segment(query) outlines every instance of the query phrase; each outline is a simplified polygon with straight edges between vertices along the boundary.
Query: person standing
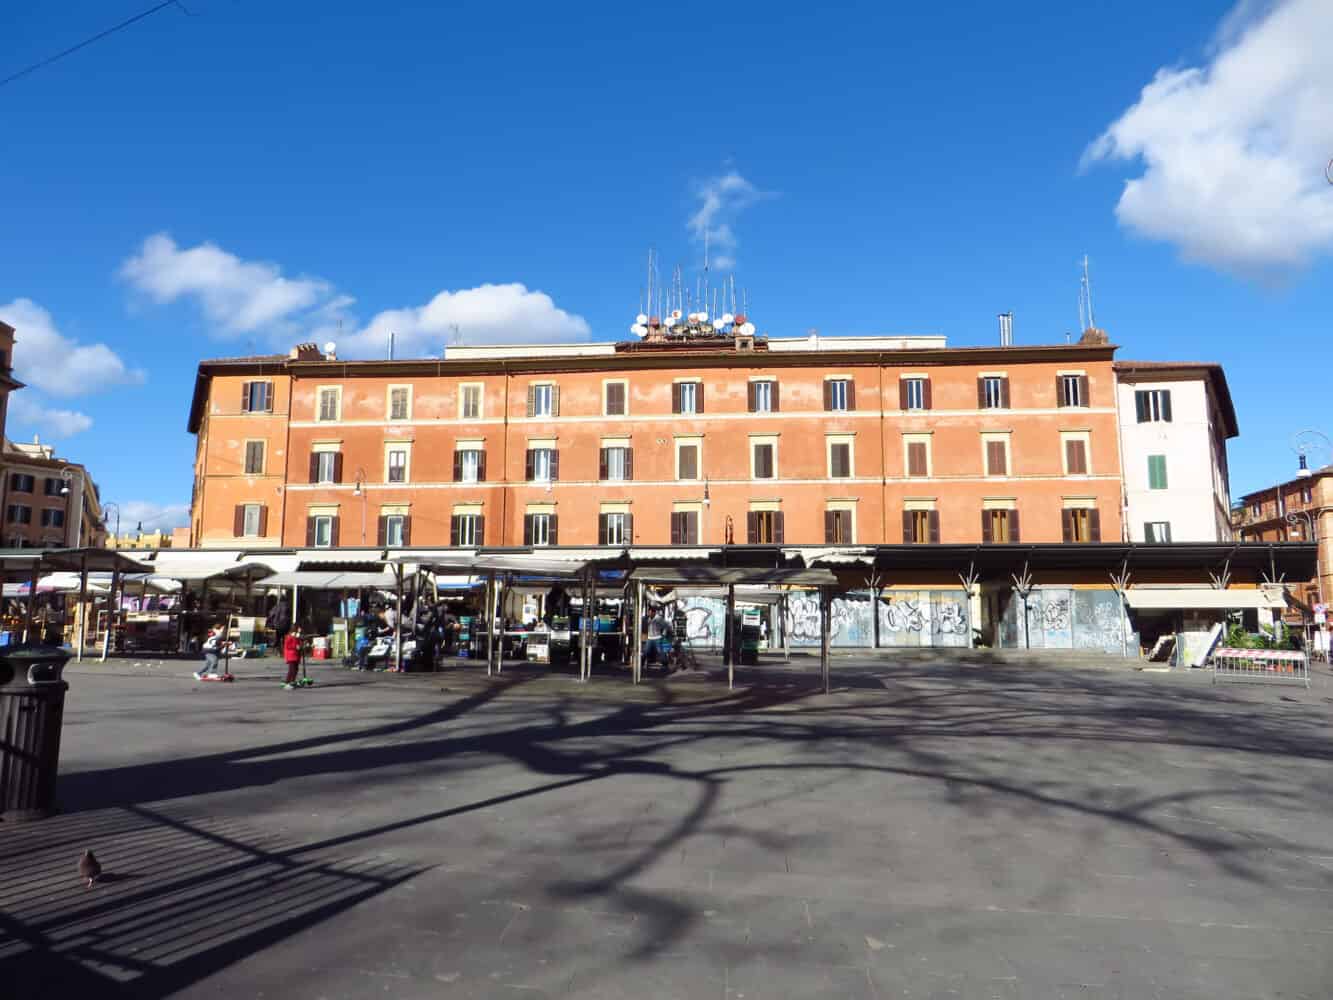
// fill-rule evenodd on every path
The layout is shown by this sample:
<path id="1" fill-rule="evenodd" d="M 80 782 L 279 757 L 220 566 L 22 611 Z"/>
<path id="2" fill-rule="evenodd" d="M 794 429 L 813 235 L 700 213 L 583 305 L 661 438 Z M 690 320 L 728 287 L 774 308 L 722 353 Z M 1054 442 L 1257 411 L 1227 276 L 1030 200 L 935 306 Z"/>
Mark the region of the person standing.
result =
<path id="1" fill-rule="evenodd" d="M 295 689 L 301 657 L 302 637 L 300 627 L 294 627 L 283 639 L 283 654 L 287 669 L 286 678 L 282 688 L 288 690 Z"/>
<path id="2" fill-rule="evenodd" d="M 222 623 L 216 621 L 210 628 L 202 645 L 204 664 L 202 668 L 193 675 L 196 680 L 203 680 L 207 675 L 220 676 L 218 669 L 219 658 L 224 640 Z"/>

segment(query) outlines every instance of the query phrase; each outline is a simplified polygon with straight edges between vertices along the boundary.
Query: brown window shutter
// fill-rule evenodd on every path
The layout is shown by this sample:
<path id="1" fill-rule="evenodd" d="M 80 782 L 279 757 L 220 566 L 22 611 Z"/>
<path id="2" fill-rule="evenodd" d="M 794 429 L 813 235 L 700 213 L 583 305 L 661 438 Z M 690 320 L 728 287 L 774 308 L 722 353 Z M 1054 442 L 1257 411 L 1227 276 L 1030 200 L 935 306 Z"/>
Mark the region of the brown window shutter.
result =
<path id="1" fill-rule="evenodd" d="M 318 480 L 319 452 L 312 452 L 309 461 L 309 482 L 316 483 Z"/>
<path id="2" fill-rule="evenodd" d="M 340 516 L 335 516 L 331 518 L 331 547 L 340 547 Z"/>
<path id="3" fill-rule="evenodd" d="M 452 515 L 450 521 L 450 546 L 455 547 L 459 546 L 460 530 L 460 515 Z"/>
<path id="4" fill-rule="evenodd" d="M 528 385 L 527 392 L 526 415 L 529 419 L 535 416 L 535 385 Z"/>
<path id="5" fill-rule="evenodd" d="M 1089 378 L 1086 376 L 1079 376 L 1079 388 L 1081 405 L 1086 406 L 1091 406 Z"/>
<path id="6" fill-rule="evenodd" d="M 988 473 L 992 475 L 1008 475 L 1007 447 L 1004 441 L 991 441 L 987 443 L 988 453 Z"/>
<path id="7" fill-rule="evenodd" d="M 534 450 L 530 448 L 525 451 L 525 480 L 529 482 L 533 481 L 534 477 Z"/>
<path id="8" fill-rule="evenodd" d="M 1101 542 L 1100 510 L 1094 509 L 1089 512 L 1090 536 L 1090 541 L 1095 542 Z"/>
<path id="9" fill-rule="evenodd" d="M 854 411 L 856 408 L 855 393 L 855 382 L 851 379 L 846 380 L 846 407 L 848 411 Z"/>
<path id="10" fill-rule="evenodd" d="M 551 390 L 551 416 L 555 417 L 559 416 L 560 410 L 560 391 L 558 385 L 552 385 Z"/>
<path id="11" fill-rule="evenodd" d="M 701 381 L 696 383 L 696 413 L 703 413 L 705 410 L 705 384 Z"/>
<path id="12" fill-rule="evenodd" d="M 484 545 L 485 533 L 485 515 L 479 515 L 476 517 L 475 538 L 475 542 L 476 546 L 480 547 Z"/>
<path id="13" fill-rule="evenodd" d="M 553 482 L 559 480 L 559 456 L 560 454 L 558 449 L 552 449 L 550 455 L 550 477 Z"/>
<path id="14" fill-rule="evenodd" d="M 1082 475 L 1087 473 L 1087 460 L 1085 444 L 1082 440 L 1067 440 L 1066 445 L 1066 462 L 1069 475 Z"/>
<path id="15" fill-rule="evenodd" d="M 756 397 L 757 395 L 755 382 L 749 382 L 747 385 L 747 407 L 749 412 L 756 412 L 757 404 Z"/>
<path id="16" fill-rule="evenodd" d="M 684 523 L 685 527 L 684 534 L 686 543 L 692 545 L 699 544 L 699 520 L 697 512 L 686 512 L 684 515 L 685 521 Z"/>
<path id="17" fill-rule="evenodd" d="M 306 535 L 305 547 L 309 548 L 314 547 L 316 539 L 316 519 L 312 516 L 307 518 Z"/>
<path id="18" fill-rule="evenodd" d="M 401 542 L 404 547 L 411 545 L 411 515 L 404 515 L 402 519 L 402 537 Z"/>
<path id="19" fill-rule="evenodd" d="M 747 544 L 756 544 L 758 539 L 758 512 L 753 511 L 749 511 L 746 518 L 747 534 Z"/>
<path id="20" fill-rule="evenodd" d="M 624 516 L 624 543 L 628 545 L 633 543 L 633 515 L 631 513 Z"/>
<path id="21" fill-rule="evenodd" d="M 911 442 L 908 447 L 909 465 L 909 475 L 915 477 L 924 477 L 928 475 L 928 467 L 926 446 L 925 442 Z"/>
<path id="22" fill-rule="evenodd" d="M 260 506 L 259 515 L 258 535 L 262 536 L 267 536 L 268 532 L 268 509 L 266 505 Z"/>
<path id="23" fill-rule="evenodd" d="M 832 411 L 832 389 L 830 380 L 825 380 L 823 384 L 823 399 L 825 411 Z"/>
<path id="24" fill-rule="evenodd" d="M 780 384 L 776 379 L 771 382 L 770 399 L 772 412 L 779 412 L 780 408 L 779 389 Z"/>
<path id="25" fill-rule="evenodd" d="M 993 541 L 992 518 L 992 511 L 988 510 L 982 510 L 981 515 L 981 523 L 982 527 L 981 536 L 983 543 L 990 543 Z"/>
<path id="26" fill-rule="evenodd" d="M 453 456 L 452 477 L 452 482 L 462 482 L 462 467 L 461 452 L 456 449 Z"/>
<path id="27" fill-rule="evenodd" d="M 977 381 L 978 409 L 984 409 L 987 407 L 986 392 L 986 378 L 979 377 Z"/>
<path id="28" fill-rule="evenodd" d="M 624 471 L 625 479 L 629 481 L 633 480 L 633 447 L 625 448 Z"/>
<path id="29" fill-rule="evenodd" d="M 486 481 L 486 452 L 483 450 L 478 452 L 477 465 L 477 478 L 480 483 Z"/>
<path id="30" fill-rule="evenodd" d="M 922 380 L 923 387 L 922 391 L 923 409 L 928 410 L 932 409 L 932 379 L 926 378 Z"/>
<path id="31" fill-rule="evenodd" d="M 234 537 L 243 537 L 244 531 L 245 505 L 239 504 L 234 507 Z"/>
<path id="32" fill-rule="evenodd" d="M 825 533 L 825 544 L 834 544 L 836 540 L 837 511 L 825 511 L 824 519 Z"/>
<path id="33" fill-rule="evenodd" d="M 382 547 L 387 544 L 387 516 L 382 515 L 377 518 L 377 539 L 376 544 Z"/>
<path id="34" fill-rule="evenodd" d="M 670 535 L 671 545 L 676 546 L 682 545 L 681 514 L 677 512 L 673 512 L 670 516 Z"/>
<path id="35" fill-rule="evenodd" d="M 899 409 L 906 411 L 909 405 L 909 396 L 907 380 L 899 378 Z"/>
<path id="36" fill-rule="evenodd" d="M 1009 529 L 1009 540 L 1013 543 L 1017 543 L 1021 540 L 1019 512 L 1016 508 L 1008 511 Z"/>
<path id="37" fill-rule="evenodd" d="M 242 385 L 242 391 L 241 412 L 249 412 L 250 408 L 250 382 L 244 382 Z"/>
<path id="38" fill-rule="evenodd" d="M 940 517 L 938 511 L 933 510 L 929 512 L 928 522 L 929 528 L 929 540 L 931 544 L 938 544 L 940 541 Z"/>
<path id="39" fill-rule="evenodd" d="M 905 509 L 902 513 L 903 535 L 903 542 L 909 544 L 914 542 L 913 521 L 913 512 Z"/>
<path id="40" fill-rule="evenodd" d="M 784 521 L 785 519 L 783 511 L 778 511 L 773 513 L 773 543 L 779 545 L 784 544 L 785 533 L 784 528 Z"/>
<path id="41" fill-rule="evenodd" d="M 1062 540 L 1067 543 L 1073 541 L 1074 536 L 1073 513 L 1069 508 L 1062 510 Z"/>
<path id="42" fill-rule="evenodd" d="M 672 383 L 672 413 L 677 414 L 681 413 L 682 404 L 681 401 L 681 392 L 680 383 Z"/>
<path id="43" fill-rule="evenodd" d="M 340 484 L 343 480 L 343 454 L 339 451 L 334 453 L 333 468 L 333 482 Z"/>
<path id="44" fill-rule="evenodd" d="M 598 514 L 598 544 L 604 546 L 608 544 L 607 537 L 608 532 L 607 517 L 605 513 Z"/>
<path id="45" fill-rule="evenodd" d="M 533 538 L 533 515 L 529 514 L 524 514 L 524 521 L 523 544 L 531 547 Z"/>
<path id="46" fill-rule="evenodd" d="M 1063 407 L 1066 405 L 1063 392 L 1062 377 L 1057 375 L 1055 379 L 1055 384 L 1057 407 Z"/>
<path id="47" fill-rule="evenodd" d="M 553 546 L 558 545 L 558 515 L 552 513 L 549 517 L 549 544 Z"/>
<path id="48" fill-rule="evenodd" d="M 599 480 L 604 481 L 608 479 L 608 469 L 607 448 L 601 448 L 599 451 Z"/>
<path id="49" fill-rule="evenodd" d="M 1009 379 L 1005 377 L 1001 379 L 1001 406 L 1007 410 L 1010 406 L 1010 394 Z"/>

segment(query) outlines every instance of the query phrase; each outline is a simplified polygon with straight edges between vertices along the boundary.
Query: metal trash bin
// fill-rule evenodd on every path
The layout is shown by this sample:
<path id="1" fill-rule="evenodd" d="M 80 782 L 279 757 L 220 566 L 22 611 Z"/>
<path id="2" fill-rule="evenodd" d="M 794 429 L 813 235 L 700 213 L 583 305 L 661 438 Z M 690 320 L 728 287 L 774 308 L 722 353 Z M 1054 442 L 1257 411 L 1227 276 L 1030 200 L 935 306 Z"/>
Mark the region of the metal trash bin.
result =
<path id="1" fill-rule="evenodd" d="M 68 684 L 60 676 L 71 655 L 58 646 L 25 644 L 0 647 L 0 822 L 18 822 L 43 818 L 51 814 L 54 807 L 64 702 Z"/>

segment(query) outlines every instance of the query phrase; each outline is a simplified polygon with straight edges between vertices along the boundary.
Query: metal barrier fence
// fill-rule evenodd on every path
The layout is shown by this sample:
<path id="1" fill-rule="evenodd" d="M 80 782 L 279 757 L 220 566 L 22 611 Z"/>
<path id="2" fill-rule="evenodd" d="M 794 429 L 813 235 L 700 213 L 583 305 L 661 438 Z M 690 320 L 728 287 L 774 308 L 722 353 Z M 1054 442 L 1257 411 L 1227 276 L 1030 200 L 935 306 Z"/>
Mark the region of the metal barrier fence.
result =
<path id="1" fill-rule="evenodd" d="M 1282 650 L 1259 650 L 1219 647 L 1214 652 L 1212 658 L 1212 683 L 1243 682 L 1300 684 L 1309 688 L 1309 670 L 1307 656 L 1301 652 Z"/>

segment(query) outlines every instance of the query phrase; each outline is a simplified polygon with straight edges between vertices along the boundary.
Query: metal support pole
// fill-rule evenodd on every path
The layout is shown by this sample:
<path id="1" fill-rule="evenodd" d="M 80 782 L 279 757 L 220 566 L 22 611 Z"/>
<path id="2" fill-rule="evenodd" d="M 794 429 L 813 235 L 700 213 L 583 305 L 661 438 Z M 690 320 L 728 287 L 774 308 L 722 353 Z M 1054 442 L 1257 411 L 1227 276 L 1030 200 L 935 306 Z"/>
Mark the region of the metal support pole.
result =
<path id="1" fill-rule="evenodd" d="M 591 678 L 593 633 L 593 609 L 595 592 L 590 571 L 585 570 L 583 585 L 583 613 L 581 617 L 581 657 L 582 679 L 589 682 Z"/>
<path id="2" fill-rule="evenodd" d="M 40 575 L 40 558 L 34 561 L 30 581 L 30 589 L 26 612 L 23 638 L 23 642 L 28 643 L 31 639 L 35 614 L 35 605 Z"/>
<path id="3" fill-rule="evenodd" d="M 485 592 L 486 604 L 484 618 L 487 635 L 486 653 L 487 657 L 487 677 L 492 675 L 493 618 L 495 598 L 495 574 L 493 570 L 487 573 L 487 586 Z"/>
<path id="4" fill-rule="evenodd" d="M 403 567 L 402 563 L 396 563 L 396 603 L 394 629 L 395 661 L 396 672 L 402 672 L 402 630 L 403 622 L 402 615 L 403 593 Z"/>
<path id="5" fill-rule="evenodd" d="M 76 658 L 80 663 L 83 659 L 86 627 L 87 576 L 87 558 L 85 553 L 81 558 L 79 608 L 79 622 L 76 646 Z"/>
<path id="6" fill-rule="evenodd" d="M 780 613 L 781 644 L 784 657 L 784 662 L 789 662 L 790 656 L 790 652 L 789 639 L 787 627 L 788 603 L 789 598 L 787 592 L 783 591 L 780 601 L 781 608 Z"/>
<path id="7" fill-rule="evenodd" d="M 633 612 L 633 630 L 632 634 L 633 650 L 633 673 L 634 683 L 640 683 L 642 679 L 642 626 L 644 611 L 646 587 L 641 579 L 636 585 L 636 596 Z"/>
<path id="8" fill-rule="evenodd" d="M 119 568 L 114 568 L 112 578 L 110 592 L 108 596 L 108 618 L 107 625 L 103 640 L 100 662 L 106 663 L 108 655 L 112 630 L 114 625 L 115 617 L 118 612 L 123 601 L 118 597 L 118 589 L 121 585 L 121 580 Z"/>
<path id="9" fill-rule="evenodd" d="M 729 690 L 734 689 L 734 672 L 735 650 L 737 643 L 737 635 L 735 625 L 735 588 L 733 584 L 728 585 L 726 609 L 727 618 L 724 633 L 726 645 L 726 661 L 728 668 L 728 682 Z"/>
<path id="10" fill-rule="evenodd" d="M 492 620 L 503 617 L 498 613 L 502 603 L 502 593 L 507 585 L 506 575 L 502 575 L 496 579 L 494 593 L 494 604 L 492 610 Z M 495 667 L 497 676 L 502 675 L 503 665 L 503 627 L 501 623 L 498 643 L 494 641 L 495 651 Z"/>
<path id="11" fill-rule="evenodd" d="M 829 629 L 831 601 L 829 587 L 820 587 L 820 625 L 821 647 L 821 670 L 824 692 L 829 694 L 831 686 Z"/>

